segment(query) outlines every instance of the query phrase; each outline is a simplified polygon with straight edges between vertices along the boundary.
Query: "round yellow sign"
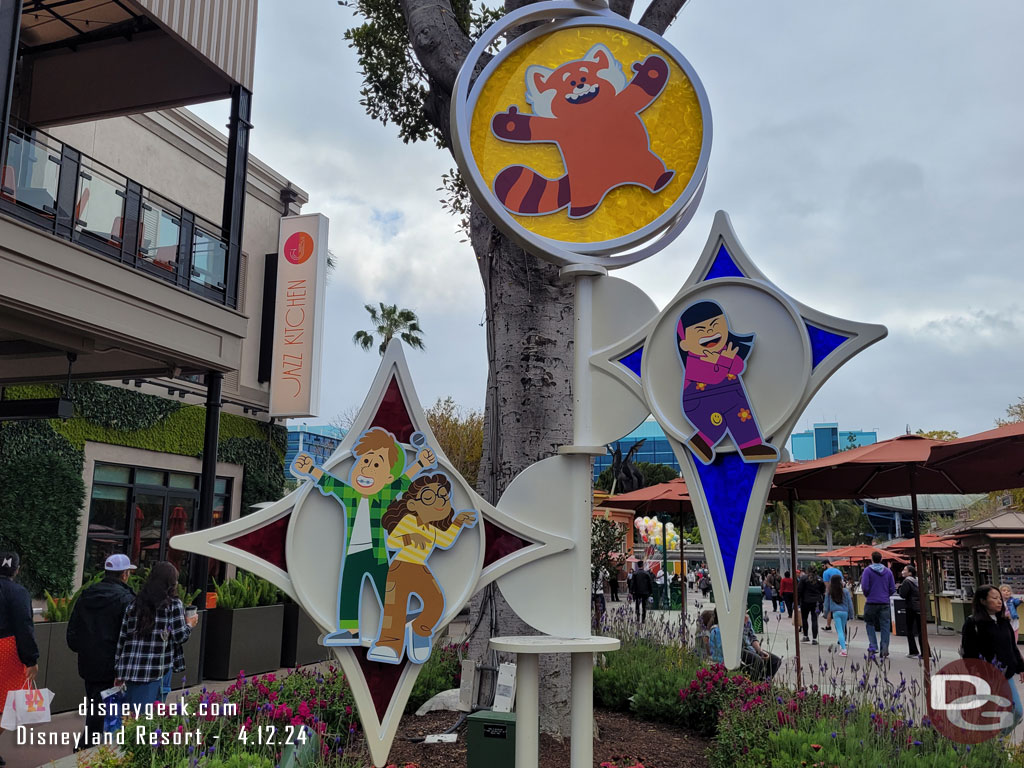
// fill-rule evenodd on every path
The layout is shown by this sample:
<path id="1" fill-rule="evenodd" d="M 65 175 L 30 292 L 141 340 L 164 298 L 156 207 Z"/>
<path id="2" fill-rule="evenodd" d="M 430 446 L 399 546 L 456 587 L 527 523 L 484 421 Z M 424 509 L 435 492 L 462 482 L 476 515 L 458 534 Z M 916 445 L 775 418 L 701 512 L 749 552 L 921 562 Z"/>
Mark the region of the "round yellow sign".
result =
<path id="1" fill-rule="evenodd" d="M 527 231 L 544 238 L 582 245 L 619 240 L 646 228 L 672 209 L 699 172 L 702 177 L 707 153 L 702 97 L 674 54 L 632 31 L 600 25 L 564 27 L 536 37 L 513 49 L 488 75 L 475 100 L 470 123 L 471 152 L 483 180 L 510 216 Z"/>

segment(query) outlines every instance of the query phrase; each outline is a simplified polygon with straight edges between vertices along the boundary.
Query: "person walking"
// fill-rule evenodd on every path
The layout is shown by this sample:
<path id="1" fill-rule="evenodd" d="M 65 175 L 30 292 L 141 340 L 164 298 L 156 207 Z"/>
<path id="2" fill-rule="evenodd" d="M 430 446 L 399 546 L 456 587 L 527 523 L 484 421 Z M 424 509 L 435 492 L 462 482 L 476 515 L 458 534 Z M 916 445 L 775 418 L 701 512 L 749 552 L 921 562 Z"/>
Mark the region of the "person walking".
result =
<path id="1" fill-rule="evenodd" d="M 763 598 L 772 601 L 772 611 L 777 611 L 778 607 L 778 594 L 776 590 L 772 573 L 769 569 L 764 575 L 762 583 L 762 588 Z"/>
<path id="2" fill-rule="evenodd" d="M 1024 602 L 1018 597 L 1014 596 L 1011 586 L 1007 584 L 1003 584 L 998 587 L 1003 598 L 1006 614 L 1009 619 L 1014 632 L 1015 640 L 1019 637 L 1019 620 L 1018 607 Z"/>
<path id="3" fill-rule="evenodd" d="M 667 575 L 664 568 L 659 568 L 658 572 L 655 578 L 656 589 L 655 592 L 655 608 L 660 609 L 668 609 L 668 601 L 667 597 L 668 589 Z"/>
<path id="4" fill-rule="evenodd" d="M 1019 722 L 1024 713 L 1020 696 L 1013 678 L 1017 673 L 1024 683 L 1024 660 L 1017 646 L 1009 619 L 1004 615 L 1005 605 L 1000 591 L 992 585 L 982 585 L 975 591 L 972 605 L 973 613 L 966 620 L 962 629 L 962 654 L 965 659 L 982 659 L 996 665 L 1003 670 L 1011 691 L 1015 719 L 1014 723 Z M 1012 725 L 1003 732 L 1012 731 Z"/>
<path id="5" fill-rule="evenodd" d="M 598 566 L 595 571 L 592 567 L 592 575 L 593 579 L 592 588 L 592 594 L 593 616 L 592 620 L 594 628 L 601 628 L 606 610 L 606 604 L 604 591 L 604 587 L 608 577 L 608 571 L 602 566 Z"/>
<path id="6" fill-rule="evenodd" d="M 794 583 L 791 577 L 790 571 L 785 571 L 783 577 L 780 581 L 780 596 L 786 608 L 788 614 L 788 618 L 792 618 L 794 609 Z"/>
<path id="7" fill-rule="evenodd" d="M 611 602 L 619 602 L 619 580 L 622 574 L 620 569 L 616 564 L 613 568 L 613 573 L 609 580 L 610 598 Z"/>
<path id="8" fill-rule="evenodd" d="M 646 621 L 648 598 L 652 595 L 654 583 L 652 576 L 644 567 L 644 563 L 638 563 L 632 579 L 632 590 L 636 614 L 636 618 L 639 623 L 645 623 Z"/>
<path id="9" fill-rule="evenodd" d="M 103 714 L 94 714 L 102 702 L 101 692 L 111 688 L 115 679 L 114 664 L 121 626 L 126 609 L 135 596 L 127 584 L 128 576 L 136 568 L 125 554 L 112 554 L 104 562 L 104 579 L 84 590 L 76 602 L 70 617 L 66 634 L 67 647 L 78 655 L 78 672 L 85 685 L 86 696 L 92 705 L 85 719 L 85 735 L 79 749 L 92 745 L 103 729 Z"/>
<path id="10" fill-rule="evenodd" d="M 847 656 L 847 647 L 846 632 L 848 619 L 854 614 L 852 597 L 848 589 L 844 587 L 842 577 L 834 574 L 831 578 L 826 592 L 823 611 L 827 620 L 834 620 L 841 656 Z"/>
<path id="11" fill-rule="evenodd" d="M 902 581 L 897 591 L 905 604 L 907 641 L 908 641 L 908 658 L 920 658 L 920 654 L 915 637 L 919 640 L 921 636 L 920 613 L 920 590 L 915 566 L 908 565 L 902 569 Z"/>
<path id="12" fill-rule="evenodd" d="M 198 619 L 195 615 L 186 618 L 182 602 L 178 595 L 178 571 L 171 562 L 161 561 L 153 566 L 148 579 L 125 612 L 119 635 L 115 659 L 115 685 L 124 682 L 126 686 L 125 698 L 128 703 L 143 705 L 162 700 L 161 684 L 167 671 L 182 663 L 181 645 L 187 641 Z"/>
<path id="13" fill-rule="evenodd" d="M 24 587 L 14 581 L 20 569 L 20 557 L 15 551 L 0 552 L 0 710 L 4 706 L 9 692 L 23 689 L 34 682 L 37 674 L 39 653 L 35 638 L 32 614 L 31 597 Z M 6 763 L 0 757 L 0 767 Z"/>
<path id="14" fill-rule="evenodd" d="M 823 583 L 818 577 L 816 569 L 812 566 L 808 568 L 806 575 L 799 581 L 797 589 L 797 600 L 800 607 L 801 620 L 803 635 L 803 642 L 810 642 L 818 645 L 818 613 L 823 602 L 825 589 Z M 811 639 L 808 635 L 808 619 L 810 619 Z"/>
<path id="15" fill-rule="evenodd" d="M 876 550 L 872 554 L 872 564 L 862 573 L 861 586 L 866 602 L 864 616 L 869 642 L 868 655 L 878 652 L 881 659 L 887 658 L 889 654 L 889 642 L 891 629 L 890 598 L 896 591 L 895 581 L 890 569 L 883 565 L 881 552 Z M 878 636 L 879 631 L 881 636 L 879 645 Z"/>
<path id="16" fill-rule="evenodd" d="M 822 574 L 822 580 L 827 590 L 831 582 L 831 578 L 836 575 L 840 576 L 841 580 L 843 575 L 840 569 L 834 566 L 826 559 L 824 563 L 826 567 Z M 826 616 L 825 626 L 823 628 L 824 631 L 831 631 L 832 627 L 832 621 Z"/>
<path id="17" fill-rule="evenodd" d="M 707 599 L 712 586 L 709 574 L 705 571 L 698 582 L 698 586 L 702 594 L 703 599 Z"/>

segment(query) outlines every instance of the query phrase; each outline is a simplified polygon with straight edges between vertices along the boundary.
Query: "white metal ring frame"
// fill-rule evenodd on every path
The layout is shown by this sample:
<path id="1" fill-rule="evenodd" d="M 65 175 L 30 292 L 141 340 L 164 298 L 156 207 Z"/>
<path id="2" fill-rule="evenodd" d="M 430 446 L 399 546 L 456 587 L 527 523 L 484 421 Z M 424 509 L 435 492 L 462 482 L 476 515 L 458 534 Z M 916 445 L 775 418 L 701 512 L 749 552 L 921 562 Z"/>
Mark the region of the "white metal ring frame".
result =
<path id="1" fill-rule="evenodd" d="M 471 49 L 455 83 L 450 112 L 453 151 L 462 176 L 475 200 L 502 231 L 522 248 L 558 266 L 586 264 L 615 269 L 634 264 L 660 251 L 679 235 L 692 218 L 703 194 L 711 146 L 712 131 L 710 107 L 703 87 L 692 67 L 679 51 L 658 35 L 626 20 L 604 7 L 580 0 L 554 0 L 527 6 L 505 16 L 489 28 Z M 685 188 L 670 208 L 648 224 L 628 235 L 596 243 L 569 243 L 533 233 L 520 224 L 498 200 L 483 177 L 472 153 L 471 130 L 473 113 L 484 83 L 513 52 L 539 37 L 576 26 L 601 26 L 626 32 L 645 39 L 668 54 L 687 76 L 693 86 L 701 112 L 703 127 L 702 144 L 697 164 Z M 513 28 L 534 22 L 550 22 L 523 35 L 505 47 L 483 69 L 470 90 L 476 65 L 491 44 Z"/>

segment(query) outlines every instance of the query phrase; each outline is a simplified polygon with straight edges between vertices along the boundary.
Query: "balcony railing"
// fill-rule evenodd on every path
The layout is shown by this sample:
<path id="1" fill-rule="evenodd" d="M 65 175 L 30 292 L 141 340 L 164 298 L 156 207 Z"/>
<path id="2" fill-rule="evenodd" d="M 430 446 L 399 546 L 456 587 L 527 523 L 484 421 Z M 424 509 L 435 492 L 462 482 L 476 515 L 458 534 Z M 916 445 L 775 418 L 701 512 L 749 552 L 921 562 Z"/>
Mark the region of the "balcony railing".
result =
<path id="1" fill-rule="evenodd" d="M 238 264 L 230 263 L 228 243 L 220 227 L 41 131 L 12 128 L 7 138 L 7 156 L 0 187 L 0 210 L 53 234 L 140 271 L 231 308 L 236 307 Z"/>

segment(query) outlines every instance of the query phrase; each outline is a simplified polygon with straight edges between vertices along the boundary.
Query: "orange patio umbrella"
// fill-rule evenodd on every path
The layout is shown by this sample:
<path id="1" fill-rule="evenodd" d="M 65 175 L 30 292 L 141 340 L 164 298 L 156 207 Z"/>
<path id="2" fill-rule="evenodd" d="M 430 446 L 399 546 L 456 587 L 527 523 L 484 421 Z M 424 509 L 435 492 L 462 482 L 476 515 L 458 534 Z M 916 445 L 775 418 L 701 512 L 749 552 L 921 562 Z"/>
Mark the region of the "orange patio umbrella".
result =
<path id="1" fill-rule="evenodd" d="M 1019 422 L 951 441 L 942 442 L 932 447 L 925 468 L 944 475 L 963 492 L 980 493 L 1024 487 L 1024 422 Z"/>
<path id="2" fill-rule="evenodd" d="M 645 513 L 658 512 L 681 513 L 688 510 L 692 510 L 692 504 L 685 482 L 682 478 L 675 478 L 666 482 L 625 493 L 612 496 L 605 500 L 602 506 L 623 509 L 628 509 Z"/>

